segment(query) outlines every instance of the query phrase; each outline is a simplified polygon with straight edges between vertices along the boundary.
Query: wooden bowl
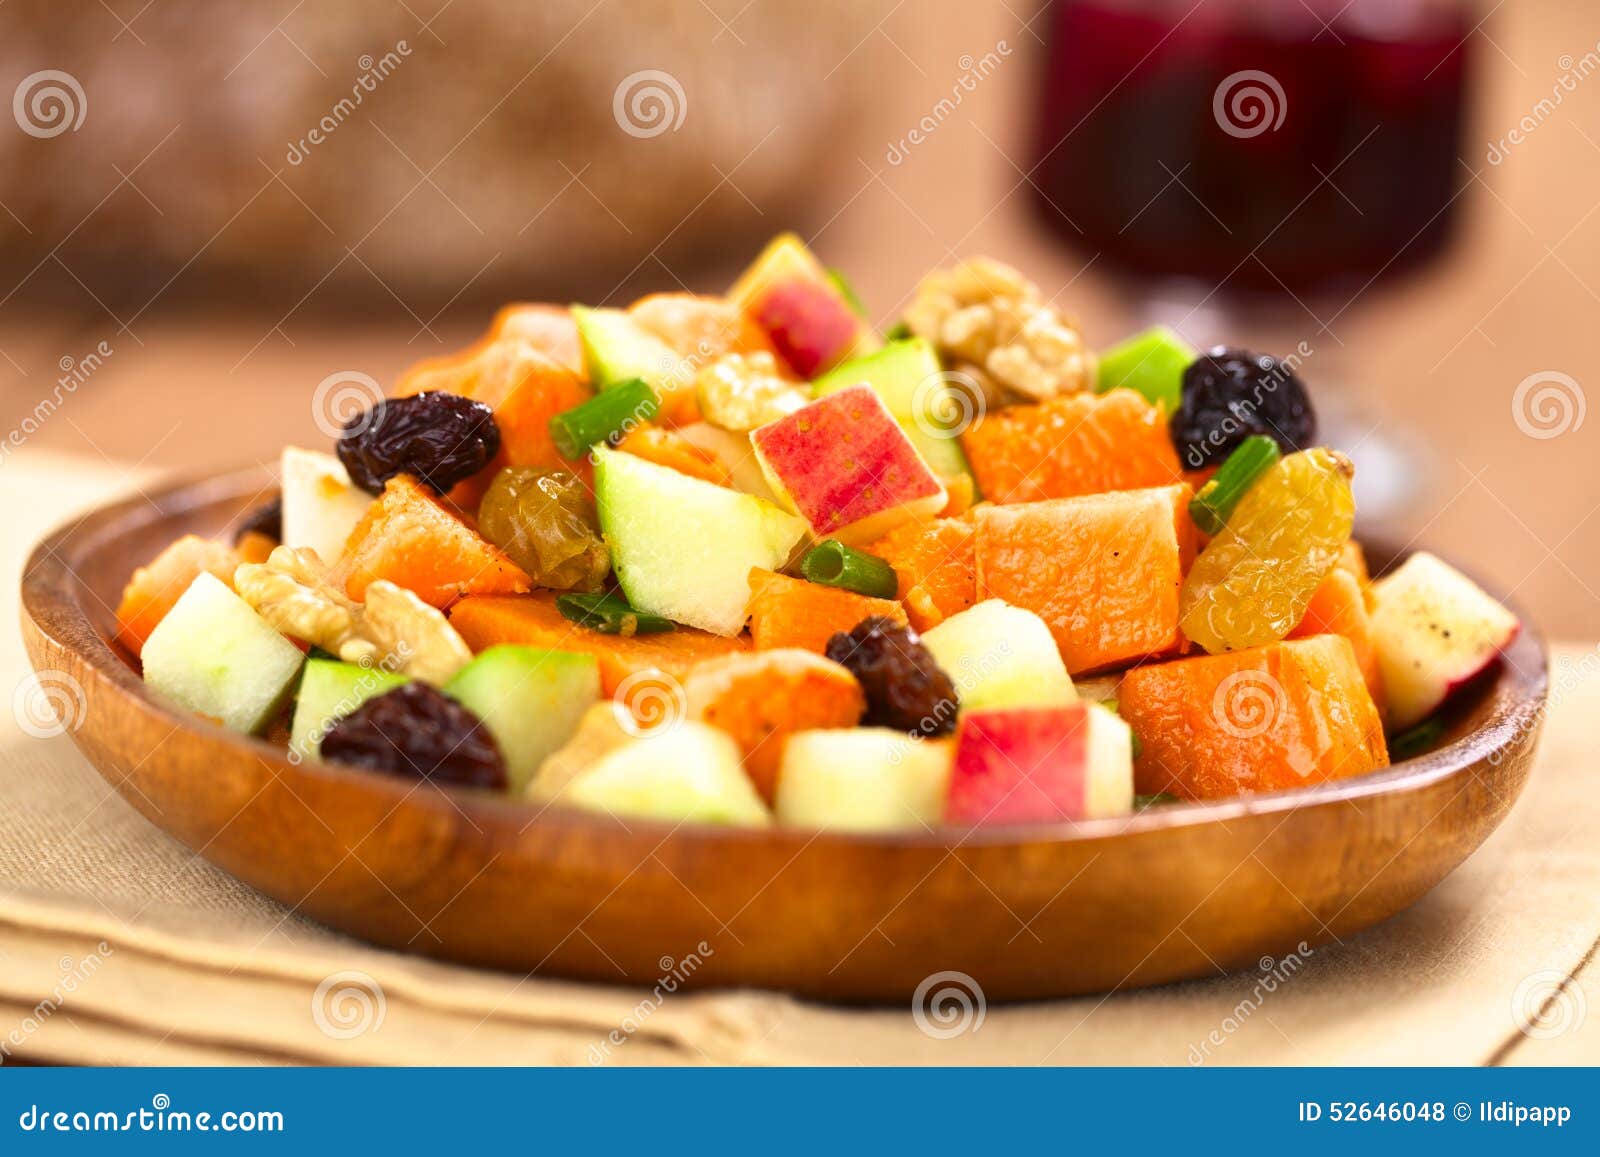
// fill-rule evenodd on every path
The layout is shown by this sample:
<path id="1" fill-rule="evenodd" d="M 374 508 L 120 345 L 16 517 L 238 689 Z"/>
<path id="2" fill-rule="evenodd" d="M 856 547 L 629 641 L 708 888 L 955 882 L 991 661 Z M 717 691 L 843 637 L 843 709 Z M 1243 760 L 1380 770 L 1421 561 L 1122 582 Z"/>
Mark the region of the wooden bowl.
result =
<path id="1" fill-rule="evenodd" d="M 751 985 L 841 1001 L 903 1001 L 936 971 L 966 972 L 991 1000 L 1067 996 L 1206 975 L 1356 932 L 1414 903 L 1473 851 L 1507 814 L 1527 778 L 1547 688 L 1540 638 L 1526 626 L 1500 670 L 1461 708 L 1438 749 L 1379 773 L 1308 788 L 1072 824 L 874 836 L 628 821 L 556 809 L 313 762 L 295 766 L 278 747 L 231 733 L 164 705 L 148 694 L 131 662 L 109 642 L 115 601 L 129 574 L 180 533 L 218 534 L 267 481 L 253 470 L 189 483 L 102 508 L 55 533 L 36 548 L 23 579 L 24 632 L 34 667 L 76 679 L 88 704 L 74 739 L 102 775 L 151 821 L 235 876 L 299 911 L 380 945 L 472 964 L 593 980 L 652 984 L 697 956 L 688 986 Z"/>

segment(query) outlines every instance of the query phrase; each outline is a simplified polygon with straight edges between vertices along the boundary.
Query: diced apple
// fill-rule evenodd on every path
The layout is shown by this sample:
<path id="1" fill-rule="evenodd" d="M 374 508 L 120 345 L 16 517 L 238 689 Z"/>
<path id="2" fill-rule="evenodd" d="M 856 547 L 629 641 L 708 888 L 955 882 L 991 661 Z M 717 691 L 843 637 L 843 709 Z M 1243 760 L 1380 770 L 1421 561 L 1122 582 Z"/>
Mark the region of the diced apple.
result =
<path id="1" fill-rule="evenodd" d="M 907 733 L 883 728 L 854 728 L 801 731 L 791 736 L 784 749 L 775 806 L 779 821 L 788 824 L 845 831 L 883 831 L 934 827 L 941 822 L 951 774 L 953 745 L 949 740 L 918 740 Z"/>
<path id="2" fill-rule="evenodd" d="M 579 339 L 591 380 L 602 391 L 635 379 L 643 380 L 654 389 L 660 401 L 663 416 L 671 417 L 681 413 L 680 399 L 692 410 L 694 367 L 690 362 L 622 310 L 574 305 L 572 311 L 577 323 Z"/>
<path id="3" fill-rule="evenodd" d="M 280 467 L 282 506 L 282 545 L 314 549 L 323 562 L 331 565 L 338 560 L 352 531 L 365 515 L 374 497 L 354 486 L 341 462 L 332 455 L 288 446 L 282 453 Z"/>
<path id="4" fill-rule="evenodd" d="M 923 641 L 939 665 L 956 684 L 961 707 L 966 710 L 999 707 L 1052 706 L 1074 701 L 1078 697 L 1048 625 L 1033 612 L 1011 606 L 1000 599 L 990 599 L 948 618 L 922 635 Z"/>
<path id="5" fill-rule="evenodd" d="M 796 235 L 782 233 L 767 246 L 730 290 L 729 296 L 765 329 L 775 348 L 798 374 L 809 379 L 854 353 L 866 353 L 877 346 L 876 337 L 823 266 Z"/>
<path id="6" fill-rule="evenodd" d="M 947 822 L 966 825 L 1063 821 L 1122 814 L 1131 810 L 1133 799 L 1132 737 L 1128 725 L 1110 711 L 1095 704 L 1077 702 L 1061 706 L 989 709 L 964 713 L 958 730 L 956 759 L 945 815 Z"/>
<path id="7" fill-rule="evenodd" d="M 1446 703 L 1453 691 L 1484 671 L 1517 635 L 1520 620 L 1464 575 L 1429 552 L 1417 551 L 1391 573 L 1374 581 L 1371 588 L 1376 604 L 1371 620 L 1392 728 L 1400 731 L 1418 722 Z"/>
<path id="8" fill-rule="evenodd" d="M 613 568 L 631 606 L 724 636 L 737 635 L 744 626 L 749 595 L 748 576 L 751 568 L 780 569 L 806 533 L 804 521 L 759 498 L 694 478 L 624 453 L 597 447 L 594 452 L 597 507 L 601 528 L 612 555 Z"/>
<path id="9" fill-rule="evenodd" d="M 769 827 L 772 816 L 741 767 L 739 749 L 728 735 L 708 725 L 688 721 L 657 730 L 610 750 L 568 784 L 559 797 L 565 804 L 614 815 L 680 822 L 700 822 Z"/>
<path id="10" fill-rule="evenodd" d="M 866 544 L 911 519 L 934 517 L 943 509 L 948 495 L 872 389 L 856 385 L 813 402 L 799 411 L 755 430 L 750 438 L 771 487 L 788 506 L 802 516 L 817 537 L 833 537 L 850 544 Z"/>
<path id="11" fill-rule="evenodd" d="M 931 345 L 923 338 L 889 342 L 882 349 L 844 363 L 819 378 L 812 384 L 813 396 L 822 397 L 862 383 L 873 389 L 933 471 L 946 481 L 971 475 L 959 438 L 959 417 L 976 405 L 949 382 Z"/>
<path id="12" fill-rule="evenodd" d="M 506 761 L 510 793 L 521 794 L 543 761 L 573 738 L 586 709 L 600 697 L 601 685 L 598 661 L 593 655 L 504 644 L 485 650 L 447 681 L 442 689 L 474 713 L 488 728 Z"/>
<path id="13" fill-rule="evenodd" d="M 393 689 L 408 681 L 406 677 L 377 668 L 327 659 L 311 659 L 306 662 L 297 692 L 289 745 L 292 756 L 300 759 L 317 758 L 321 741 L 336 722 L 354 711 L 369 699 Z"/>
<path id="14" fill-rule="evenodd" d="M 1151 403 L 1163 407 L 1168 416 L 1176 411 L 1181 400 L 1183 375 L 1198 353 L 1175 333 L 1163 326 L 1156 326 L 1145 330 L 1100 353 L 1098 364 L 1097 393 L 1104 393 L 1117 388 L 1132 388 Z"/>
<path id="15" fill-rule="evenodd" d="M 221 581 L 208 573 L 200 574 L 150 634 L 141 653 L 145 681 L 154 691 L 183 707 L 239 732 L 258 733 L 274 718 L 287 699 L 304 660 L 303 654 Z"/>

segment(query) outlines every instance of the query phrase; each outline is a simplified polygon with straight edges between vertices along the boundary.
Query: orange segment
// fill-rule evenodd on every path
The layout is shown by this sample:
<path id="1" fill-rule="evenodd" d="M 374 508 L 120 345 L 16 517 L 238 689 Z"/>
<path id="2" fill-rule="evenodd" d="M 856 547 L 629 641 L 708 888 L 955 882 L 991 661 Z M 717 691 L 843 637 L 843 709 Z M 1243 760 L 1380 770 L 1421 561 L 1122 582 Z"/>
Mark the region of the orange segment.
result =
<path id="1" fill-rule="evenodd" d="M 624 678 L 640 670 L 659 669 L 680 680 L 700 662 L 749 649 L 748 641 L 741 637 L 725 638 L 683 626 L 669 633 L 626 637 L 602 634 L 566 620 L 555 606 L 555 593 L 541 591 L 522 596 L 473 596 L 458 602 L 449 613 L 452 624 L 475 653 L 497 644 L 510 643 L 596 655 L 599 660 L 603 692 L 611 696 Z"/>
<path id="2" fill-rule="evenodd" d="M 361 600 L 371 582 L 384 579 L 410 590 L 433 606 L 444 608 L 465 594 L 515 594 L 529 590 L 530 578 L 503 553 L 484 540 L 459 517 L 409 476 L 393 477 L 350 536 L 344 554 L 329 576 L 331 581 L 343 584 L 351 598 Z"/>
<path id="3" fill-rule="evenodd" d="M 138 656 L 150 634 L 200 573 L 212 574 L 231 588 L 235 571 L 242 561 L 237 552 L 225 544 L 187 534 L 172 543 L 147 565 L 136 570 L 125 587 L 115 616 L 118 624 L 116 640 Z"/>
<path id="4" fill-rule="evenodd" d="M 1038 614 L 1048 624 L 1070 673 L 1074 675 L 1172 651 L 1179 646 L 1178 603 L 1185 561 L 1192 554 L 1192 527 L 1186 508 L 1192 493 L 1186 485 L 1178 485 L 1006 506 L 982 506 L 976 512 L 975 559 L 977 600 L 995 597 Z"/>
<path id="5" fill-rule="evenodd" d="M 899 583 L 898 597 L 905 606 L 910 622 L 919 631 L 926 631 L 950 616 L 971 607 L 976 601 L 975 528 L 970 516 L 906 524 L 864 549 L 886 560 L 895 569 Z"/>
<path id="6" fill-rule="evenodd" d="M 1327 576 L 1314 593 L 1301 622 L 1289 634 L 1288 638 L 1300 638 L 1326 634 L 1342 635 L 1350 641 L 1357 661 L 1369 690 L 1381 713 L 1384 701 L 1381 670 L 1378 661 L 1376 639 L 1361 584 L 1350 570 L 1341 565 Z"/>
<path id="7" fill-rule="evenodd" d="M 1336 634 L 1141 667 L 1128 672 L 1119 688 L 1119 711 L 1141 741 L 1135 768 L 1136 789 L 1143 793 L 1166 791 L 1187 799 L 1212 799 L 1296 787 L 1365 773 L 1389 764 L 1381 721 L 1364 682 L 1349 640 Z"/>
<path id="8" fill-rule="evenodd" d="M 1062 396 L 1040 404 L 1011 406 L 990 412 L 962 435 L 962 443 L 985 499 L 998 503 L 1021 503 L 1110 491 L 1162 486 L 1183 480 L 1162 411 L 1131 390 L 1119 388 L 1102 395 L 1082 393 Z"/>
<path id="9" fill-rule="evenodd" d="M 836 632 L 848 631 L 867 617 L 884 616 L 904 624 L 907 620 L 905 609 L 896 601 L 869 597 L 756 568 L 750 572 L 750 634 L 756 649 L 798 648 L 823 654 L 829 638 Z"/>

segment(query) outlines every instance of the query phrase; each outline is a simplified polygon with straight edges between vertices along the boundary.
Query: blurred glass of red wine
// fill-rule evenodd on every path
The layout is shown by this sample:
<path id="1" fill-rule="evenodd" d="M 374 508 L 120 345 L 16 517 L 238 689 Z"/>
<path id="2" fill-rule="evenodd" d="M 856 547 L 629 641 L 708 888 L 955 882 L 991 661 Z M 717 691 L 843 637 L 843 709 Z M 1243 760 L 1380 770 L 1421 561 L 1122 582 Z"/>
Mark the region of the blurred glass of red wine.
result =
<path id="1" fill-rule="evenodd" d="M 1351 287 L 1413 267 L 1437 254 L 1451 236 L 1453 203 L 1467 174 L 1458 161 L 1474 17 L 1470 3 L 1400 0 L 1053 0 L 1039 116 L 1037 207 L 1068 241 L 1127 275 L 1194 278 L 1232 291 L 1311 294 Z"/>

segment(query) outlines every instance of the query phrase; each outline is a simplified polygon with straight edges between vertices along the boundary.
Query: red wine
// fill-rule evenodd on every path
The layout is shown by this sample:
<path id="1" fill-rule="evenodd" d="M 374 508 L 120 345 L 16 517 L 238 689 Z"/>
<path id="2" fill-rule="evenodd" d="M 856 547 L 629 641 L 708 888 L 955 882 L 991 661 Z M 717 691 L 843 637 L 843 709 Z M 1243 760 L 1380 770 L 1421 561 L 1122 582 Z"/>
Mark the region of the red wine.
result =
<path id="1" fill-rule="evenodd" d="M 1416 0 L 1357 0 L 1348 6 L 1316 0 L 1207 0 L 1191 13 L 1192 0 L 1055 0 L 1038 119 L 1037 208 L 1067 240 L 1121 272 L 1150 277 L 1192 277 L 1233 290 L 1310 294 L 1409 269 L 1437 254 L 1451 235 L 1454 201 L 1468 172 L 1459 161 L 1473 17 L 1467 5 Z"/>

